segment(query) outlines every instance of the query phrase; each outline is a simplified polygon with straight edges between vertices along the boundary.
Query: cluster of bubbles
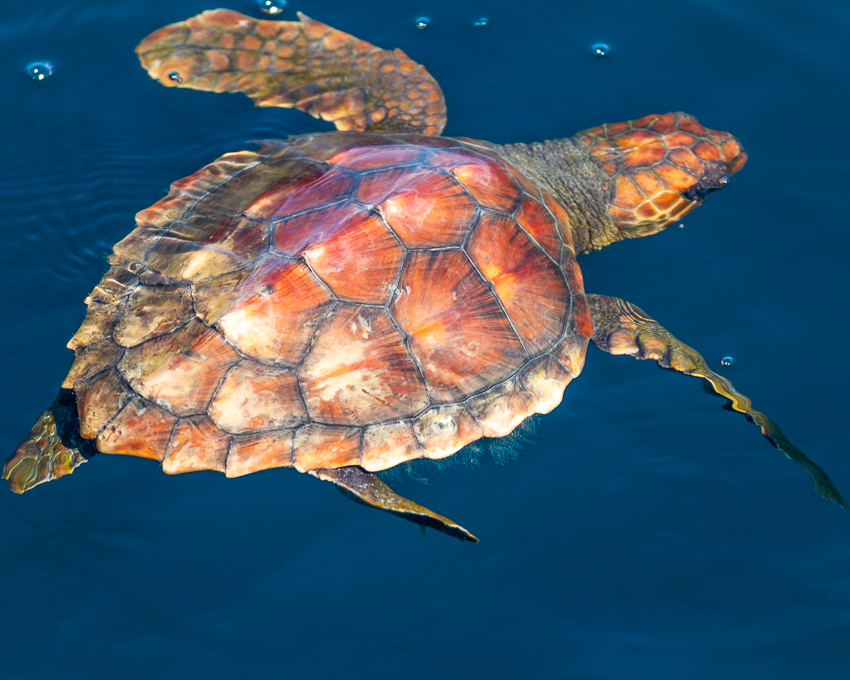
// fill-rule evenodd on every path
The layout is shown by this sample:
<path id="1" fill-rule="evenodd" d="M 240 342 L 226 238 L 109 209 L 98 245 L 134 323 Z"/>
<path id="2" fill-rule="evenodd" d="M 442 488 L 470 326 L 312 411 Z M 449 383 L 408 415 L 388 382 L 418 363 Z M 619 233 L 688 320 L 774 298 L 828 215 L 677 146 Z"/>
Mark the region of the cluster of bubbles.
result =
<path id="1" fill-rule="evenodd" d="M 265 13 L 271 15 L 275 15 L 281 13 L 286 4 L 286 0 L 256 0 L 260 10 Z"/>
<path id="2" fill-rule="evenodd" d="M 419 29 L 424 29 L 429 26 L 431 21 L 429 17 L 423 16 L 415 18 L 414 25 Z M 479 17 L 472 22 L 473 27 L 486 27 L 489 23 L 489 19 L 485 17 Z"/>
<path id="3" fill-rule="evenodd" d="M 40 81 L 49 78 L 53 72 L 53 66 L 48 62 L 45 61 L 41 62 L 34 62 L 26 66 L 26 71 L 33 80 Z"/>

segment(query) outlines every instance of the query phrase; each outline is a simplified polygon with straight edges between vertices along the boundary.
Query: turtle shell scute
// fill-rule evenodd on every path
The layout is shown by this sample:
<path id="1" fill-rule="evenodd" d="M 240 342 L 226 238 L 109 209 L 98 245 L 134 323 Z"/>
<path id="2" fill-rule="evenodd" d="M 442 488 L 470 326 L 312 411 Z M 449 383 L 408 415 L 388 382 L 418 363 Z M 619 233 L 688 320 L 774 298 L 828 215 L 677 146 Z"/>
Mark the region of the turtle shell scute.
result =
<path id="1" fill-rule="evenodd" d="M 115 246 L 109 271 L 87 301 L 89 314 L 70 343 L 78 355 L 65 384 L 76 389 L 83 435 L 95 439 L 99 450 L 158 459 L 169 474 L 209 468 L 233 477 L 268 468 L 293 466 L 300 471 L 354 465 L 377 471 L 420 457 L 439 459 L 484 436 L 504 436 L 531 414 L 549 412 L 581 369 L 592 328 L 564 209 L 500 156 L 496 147 L 475 141 L 405 134 L 384 135 L 336 132 L 261 143 L 259 150 L 228 154 L 172 186 L 168 196 L 137 215 L 137 228 Z"/>

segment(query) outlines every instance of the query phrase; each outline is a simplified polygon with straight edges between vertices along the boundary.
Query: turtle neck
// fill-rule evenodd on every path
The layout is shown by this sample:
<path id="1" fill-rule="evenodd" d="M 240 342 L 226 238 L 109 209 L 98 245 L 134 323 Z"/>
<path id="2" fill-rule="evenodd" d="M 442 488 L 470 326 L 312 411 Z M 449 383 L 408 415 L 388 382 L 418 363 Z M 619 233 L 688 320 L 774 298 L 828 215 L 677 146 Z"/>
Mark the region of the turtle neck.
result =
<path id="1" fill-rule="evenodd" d="M 586 150 L 570 138 L 540 142 L 493 145 L 501 154 L 541 188 L 552 195 L 565 209 L 570 218 L 573 241 L 576 253 L 585 253 L 597 250 L 624 237 L 614 224 L 608 213 L 608 191 L 604 184 L 603 172 L 589 158 Z"/>

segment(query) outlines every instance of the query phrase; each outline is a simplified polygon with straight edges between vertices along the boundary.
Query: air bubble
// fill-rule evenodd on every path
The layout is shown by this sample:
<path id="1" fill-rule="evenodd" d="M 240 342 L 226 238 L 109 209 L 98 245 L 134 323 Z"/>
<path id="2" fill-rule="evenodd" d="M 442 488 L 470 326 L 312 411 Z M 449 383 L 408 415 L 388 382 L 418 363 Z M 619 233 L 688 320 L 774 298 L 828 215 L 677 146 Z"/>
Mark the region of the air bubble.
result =
<path id="1" fill-rule="evenodd" d="M 678 228 L 683 229 L 685 227 L 684 223 L 679 223 Z"/>
<path id="2" fill-rule="evenodd" d="M 26 67 L 27 74 L 34 80 L 39 81 L 49 78 L 53 72 L 53 68 L 51 64 L 45 61 L 46 62 L 33 62 Z"/>
<path id="3" fill-rule="evenodd" d="M 600 42 L 593 45 L 591 48 L 593 55 L 599 57 L 604 57 L 609 53 L 610 49 L 608 45 Z"/>
<path id="4" fill-rule="evenodd" d="M 427 28 L 430 22 L 430 18 L 422 16 L 424 17 L 418 17 L 415 21 L 415 26 L 419 29 L 423 29 Z"/>
<path id="5" fill-rule="evenodd" d="M 724 186 L 728 185 L 729 181 L 730 181 L 728 176 L 722 176 L 719 180 L 719 185 Z"/>
<path id="6" fill-rule="evenodd" d="M 183 82 L 183 78 L 180 75 L 178 71 L 173 71 L 168 74 L 169 81 L 170 80 L 177 82 L 178 84 Z"/>
<path id="7" fill-rule="evenodd" d="M 734 358 L 730 356 L 726 356 L 721 359 L 721 364 L 725 367 L 729 367 L 733 365 L 734 363 Z"/>
<path id="8" fill-rule="evenodd" d="M 488 19 L 484 17 L 480 17 L 482 18 L 479 18 L 473 22 L 473 26 L 478 27 L 484 27 L 488 25 Z"/>
<path id="9" fill-rule="evenodd" d="M 271 15 L 275 15 L 281 13 L 286 4 L 286 0 L 257 0 L 257 4 L 260 10 L 265 13 Z"/>

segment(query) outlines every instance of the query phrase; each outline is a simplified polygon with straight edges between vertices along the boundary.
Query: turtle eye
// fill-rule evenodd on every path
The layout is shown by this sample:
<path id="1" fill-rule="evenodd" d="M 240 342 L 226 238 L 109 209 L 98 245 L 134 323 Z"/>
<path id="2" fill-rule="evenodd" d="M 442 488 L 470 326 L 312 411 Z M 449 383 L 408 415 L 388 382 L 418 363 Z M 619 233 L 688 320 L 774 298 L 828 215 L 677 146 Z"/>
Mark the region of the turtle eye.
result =
<path id="1" fill-rule="evenodd" d="M 728 185 L 729 181 L 729 177 L 725 175 L 720 176 L 711 176 L 702 178 L 698 183 L 683 193 L 684 198 L 693 201 L 703 201 L 712 193 Z"/>

